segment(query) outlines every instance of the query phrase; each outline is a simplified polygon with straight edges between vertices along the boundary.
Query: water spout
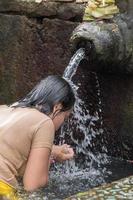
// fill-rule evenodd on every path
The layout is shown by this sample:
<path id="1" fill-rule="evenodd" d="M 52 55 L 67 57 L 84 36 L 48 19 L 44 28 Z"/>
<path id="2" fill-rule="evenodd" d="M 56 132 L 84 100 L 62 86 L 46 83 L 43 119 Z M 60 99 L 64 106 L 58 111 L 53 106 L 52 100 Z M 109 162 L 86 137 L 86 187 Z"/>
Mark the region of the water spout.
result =
<path id="1" fill-rule="evenodd" d="M 83 22 L 78 26 L 76 28 L 73 32 L 71 38 L 71 42 L 74 49 L 77 49 L 80 43 L 85 43 L 84 48 L 87 48 L 87 43 L 91 43 L 93 48 L 91 50 L 91 54 L 93 54 L 90 58 L 94 66 L 94 70 L 98 71 L 115 72 L 132 74 L 133 72 L 133 28 L 129 27 L 129 22 L 127 24 L 127 20 L 127 15 L 123 14 L 120 14 L 113 18 L 112 20 L 108 21 Z M 128 20 L 129 21 L 132 21 L 131 16 Z"/>

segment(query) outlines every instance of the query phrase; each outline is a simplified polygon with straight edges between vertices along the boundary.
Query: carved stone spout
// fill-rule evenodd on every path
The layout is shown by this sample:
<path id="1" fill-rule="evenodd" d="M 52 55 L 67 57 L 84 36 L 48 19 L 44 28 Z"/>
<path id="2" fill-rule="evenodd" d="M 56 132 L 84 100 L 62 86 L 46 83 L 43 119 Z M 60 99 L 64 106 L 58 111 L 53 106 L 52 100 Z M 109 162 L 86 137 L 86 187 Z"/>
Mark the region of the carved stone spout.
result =
<path id="1" fill-rule="evenodd" d="M 131 6 L 129 6 L 128 12 L 119 14 L 117 16 L 110 20 L 104 21 L 84 22 L 79 25 L 73 32 L 71 39 L 72 44 L 75 50 L 76 49 L 77 49 L 80 44 L 84 41 L 84 43 L 89 42 L 92 44 L 91 54 L 91 58 L 92 62 L 96 67 L 97 70 L 101 70 L 103 69 L 107 71 L 115 72 L 117 71 L 119 72 L 133 74 L 133 28 L 132 23 L 133 25 L 132 17 L 133 13 L 131 11 Z M 131 1 L 130 3 L 133 8 L 133 4 Z"/>

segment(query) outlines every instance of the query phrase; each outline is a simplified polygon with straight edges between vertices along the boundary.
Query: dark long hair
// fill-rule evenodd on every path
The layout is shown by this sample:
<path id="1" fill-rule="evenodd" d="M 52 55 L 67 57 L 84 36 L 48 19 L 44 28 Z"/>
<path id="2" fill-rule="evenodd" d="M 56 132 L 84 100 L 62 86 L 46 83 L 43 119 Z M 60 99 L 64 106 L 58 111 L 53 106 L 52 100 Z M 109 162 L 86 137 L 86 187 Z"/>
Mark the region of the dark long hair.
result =
<path id="1" fill-rule="evenodd" d="M 52 113 L 54 105 L 60 103 L 62 104 L 62 108 L 60 111 L 64 112 L 72 108 L 74 104 L 75 100 L 75 96 L 73 90 L 67 81 L 63 78 L 59 76 L 55 75 L 51 75 L 47 77 L 39 82 L 25 97 L 21 99 L 16 103 L 11 105 L 13 107 L 27 107 L 36 108 L 41 112 L 47 114 L 48 114 Z"/>

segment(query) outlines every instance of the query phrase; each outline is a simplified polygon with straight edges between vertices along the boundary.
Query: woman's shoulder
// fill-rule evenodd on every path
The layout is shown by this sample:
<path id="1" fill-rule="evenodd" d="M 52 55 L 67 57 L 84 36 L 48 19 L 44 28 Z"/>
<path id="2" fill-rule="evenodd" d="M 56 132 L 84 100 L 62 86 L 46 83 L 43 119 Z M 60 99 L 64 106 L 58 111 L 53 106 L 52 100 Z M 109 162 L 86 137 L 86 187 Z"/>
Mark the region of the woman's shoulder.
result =
<path id="1" fill-rule="evenodd" d="M 3 116 L 3 114 L 8 116 L 8 118 L 12 117 L 10 118 L 15 122 L 13 123 L 18 122 L 22 121 L 21 122 L 21 124 L 23 123 L 29 125 L 37 125 L 37 126 L 41 124 L 44 124 L 44 122 L 48 121 L 48 123 L 53 123 L 52 119 L 47 115 L 34 108 L 30 108 L 26 107 L 24 108 L 20 107 L 16 107 L 16 108 L 11 106 L 5 105 L 0 105 L 0 115 Z"/>
<path id="2" fill-rule="evenodd" d="M 34 112 L 34 116 L 40 120 L 37 121 L 39 122 L 38 125 L 40 127 L 44 126 L 43 127 L 47 126 L 51 126 L 51 129 L 53 127 L 55 129 L 53 122 L 53 120 L 47 115 L 35 109 Z M 31 113 L 32 115 L 32 112 Z"/>
<path id="3" fill-rule="evenodd" d="M 25 108 L 26 111 L 29 112 L 30 115 L 36 117 L 37 119 L 37 117 L 42 119 L 43 121 L 43 119 L 46 120 L 44 119 L 49 120 L 47 119 L 51 120 L 51 118 L 47 115 L 34 108 Z"/>
<path id="4" fill-rule="evenodd" d="M 3 104 L 4 105 L 0 105 L 0 109 L 7 109 L 9 107 L 7 105 Z"/>
<path id="5" fill-rule="evenodd" d="M 19 111 L 18 112 L 20 111 L 22 114 L 22 116 L 24 112 L 25 116 L 25 119 L 29 120 L 30 121 L 32 122 L 30 123 L 36 123 L 34 124 L 38 125 L 42 124 L 47 121 L 50 123 L 53 123 L 52 119 L 47 115 L 34 108 L 21 108 L 17 110 Z"/>
<path id="6" fill-rule="evenodd" d="M 51 134 L 54 135 L 55 131 L 55 127 L 52 119 L 47 115 L 35 109 L 36 110 L 31 111 L 32 116 L 32 120 L 34 121 L 33 117 L 34 119 L 35 117 L 37 121 L 36 122 L 34 128 L 34 133 L 40 132 L 37 134 L 41 134 L 41 131 L 43 135 L 45 131 L 51 135 Z M 34 117 L 33 116 L 32 112 L 33 114 L 34 112 Z"/>

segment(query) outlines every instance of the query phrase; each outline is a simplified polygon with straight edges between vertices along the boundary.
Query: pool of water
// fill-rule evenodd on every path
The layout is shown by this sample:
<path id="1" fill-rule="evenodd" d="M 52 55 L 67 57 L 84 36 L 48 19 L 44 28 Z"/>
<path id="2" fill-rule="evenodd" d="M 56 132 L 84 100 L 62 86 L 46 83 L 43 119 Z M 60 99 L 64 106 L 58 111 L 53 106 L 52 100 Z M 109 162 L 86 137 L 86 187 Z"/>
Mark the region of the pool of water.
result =
<path id="1" fill-rule="evenodd" d="M 26 199 L 33 200 L 63 200 L 63 199 L 79 192 L 88 190 L 91 188 L 102 185 L 104 183 L 109 183 L 116 180 L 126 177 L 130 175 L 133 175 L 133 164 L 128 162 L 124 160 L 113 158 L 108 157 L 108 161 L 100 166 L 100 164 L 98 167 L 97 163 L 91 163 L 90 167 L 86 168 L 77 166 L 74 161 L 63 163 L 65 164 L 55 164 L 51 169 L 50 174 L 50 178 L 48 186 L 30 194 L 25 193 L 22 191 L 20 192 L 23 200 L 28 200 Z"/>

